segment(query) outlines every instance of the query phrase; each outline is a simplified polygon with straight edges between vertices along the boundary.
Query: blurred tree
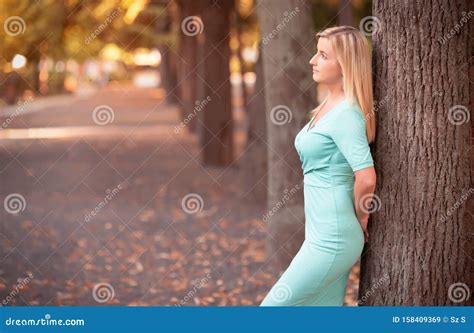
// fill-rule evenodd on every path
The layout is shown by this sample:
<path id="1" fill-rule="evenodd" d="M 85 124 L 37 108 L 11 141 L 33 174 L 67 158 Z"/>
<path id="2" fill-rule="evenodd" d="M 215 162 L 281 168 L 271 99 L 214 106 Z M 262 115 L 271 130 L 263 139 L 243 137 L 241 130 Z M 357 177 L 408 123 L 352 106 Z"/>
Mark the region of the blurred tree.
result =
<path id="1" fill-rule="evenodd" d="M 231 26 L 231 12 L 234 8 L 234 0 L 203 0 L 202 17 L 205 37 L 203 46 L 204 58 L 200 59 L 203 63 L 206 84 L 204 88 L 204 98 L 210 99 L 204 111 L 199 114 L 201 122 L 200 133 L 202 152 L 202 162 L 207 165 L 224 166 L 233 163 L 233 129 L 230 74 L 229 64 L 230 58 L 229 38 Z"/>
<path id="2" fill-rule="evenodd" d="M 247 145 L 240 161 L 242 185 L 242 191 L 248 201 L 265 205 L 267 202 L 267 159 L 265 101 L 263 66 L 260 41 L 261 37 L 259 30 L 258 19 L 254 9 L 254 0 L 239 0 L 237 3 L 237 9 L 239 25 L 239 44 L 240 54 L 246 48 L 252 48 L 257 44 L 259 53 L 257 62 L 254 69 L 245 63 L 245 59 L 240 55 L 242 76 L 249 71 L 254 70 L 256 75 L 255 86 L 253 92 L 244 98 L 244 106 L 247 112 Z"/>
<path id="3" fill-rule="evenodd" d="M 339 0 L 338 25 L 345 25 L 354 26 L 354 15 L 353 11 L 352 0 Z"/>
<path id="4" fill-rule="evenodd" d="M 195 133 L 197 128 L 197 117 L 193 115 L 194 109 L 197 98 L 197 86 L 200 82 L 197 77 L 197 73 L 199 41 L 203 29 L 202 22 L 200 18 L 200 1 L 194 1 L 178 0 L 177 3 L 179 7 L 179 22 L 180 26 L 179 33 L 179 68 L 178 72 L 179 90 L 179 94 L 182 102 L 181 115 L 182 119 L 188 118 L 189 122 L 188 127 L 191 132 Z"/>
<path id="5" fill-rule="evenodd" d="M 304 241 L 304 216 L 302 182 L 301 164 L 294 146 L 294 137 L 308 120 L 308 114 L 316 102 L 314 84 L 308 62 L 313 54 L 315 45 L 310 13 L 311 3 L 305 0 L 259 0 L 257 6 L 257 11 L 260 19 L 263 44 L 262 52 L 265 83 L 265 102 L 267 115 L 268 161 L 268 211 L 278 206 L 278 213 L 273 215 L 268 223 L 269 235 L 268 241 L 270 256 L 274 257 L 281 268 L 286 268 Z M 293 193 L 293 189 L 297 191 L 285 204 L 281 204 L 282 199 L 288 192 Z"/>
<path id="6" fill-rule="evenodd" d="M 362 255 L 359 298 L 367 296 L 363 305 L 402 305 L 431 306 L 468 305 L 471 285 L 473 215 L 466 213 L 466 202 L 472 195 L 472 179 L 469 162 L 471 129 L 469 124 L 470 112 L 468 108 L 474 97 L 467 71 L 472 64 L 472 42 L 469 49 L 469 27 L 467 23 L 455 34 L 450 34 L 451 29 L 458 27 L 467 8 L 467 0 L 439 0 L 435 2 L 394 0 L 390 1 L 375 0 L 373 8 L 374 21 L 368 25 L 374 32 L 375 95 L 378 123 L 374 157 L 378 174 L 376 193 L 379 197 L 374 204 L 369 227 L 371 238 Z M 375 283 L 381 288 L 373 288 Z"/>

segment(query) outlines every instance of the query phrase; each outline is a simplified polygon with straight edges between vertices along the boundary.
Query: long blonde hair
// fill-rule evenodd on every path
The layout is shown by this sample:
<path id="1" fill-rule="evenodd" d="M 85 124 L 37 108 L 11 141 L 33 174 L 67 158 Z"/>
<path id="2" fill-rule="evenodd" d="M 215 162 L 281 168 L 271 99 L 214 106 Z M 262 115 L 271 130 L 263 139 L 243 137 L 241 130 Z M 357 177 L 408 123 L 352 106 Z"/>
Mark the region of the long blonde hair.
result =
<path id="1" fill-rule="evenodd" d="M 337 60 L 341 66 L 343 77 L 343 85 L 344 93 L 347 99 L 352 102 L 356 101 L 362 111 L 366 126 L 366 133 L 369 143 L 373 142 L 375 138 L 375 114 L 373 110 L 372 59 L 371 50 L 367 38 L 356 28 L 349 26 L 338 26 L 326 29 L 316 34 L 316 37 L 323 37 L 328 38 L 334 50 Z"/>

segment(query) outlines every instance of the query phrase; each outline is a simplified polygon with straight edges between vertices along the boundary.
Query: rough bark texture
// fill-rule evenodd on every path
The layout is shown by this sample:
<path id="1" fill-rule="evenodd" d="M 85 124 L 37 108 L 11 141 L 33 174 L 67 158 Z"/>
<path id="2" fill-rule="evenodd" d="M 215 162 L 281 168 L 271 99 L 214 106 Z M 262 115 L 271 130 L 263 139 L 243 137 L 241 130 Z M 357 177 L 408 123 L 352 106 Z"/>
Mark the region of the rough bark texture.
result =
<path id="1" fill-rule="evenodd" d="M 263 0 L 257 2 L 257 12 L 260 18 L 263 47 L 262 51 L 264 68 L 268 158 L 268 210 L 275 212 L 268 222 L 269 235 L 268 240 L 269 254 L 280 267 L 286 267 L 299 249 L 304 238 L 304 219 L 302 174 L 301 163 L 294 146 L 295 136 L 308 120 L 308 113 L 315 105 L 315 84 L 312 80 L 311 67 L 308 63 L 314 52 L 315 42 L 310 14 L 310 1 L 298 0 Z M 291 192 L 296 189 L 296 194 Z"/>
<path id="2" fill-rule="evenodd" d="M 262 204 L 266 204 L 267 200 L 267 170 L 268 166 L 267 161 L 267 147 L 266 143 L 267 137 L 265 111 L 265 102 L 264 81 L 262 57 L 260 52 L 259 58 L 255 66 L 256 77 L 255 92 L 246 98 L 246 109 L 248 117 L 247 146 L 241 161 L 242 192 L 245 193 L 245 198 L 250 201 Z"/>
<path id="3" fill-rule="evenodd" d="M 231 12 L 234 8 L 234 0 L 204 1 L 202 20 L 204 24 L 204 56 L 205 78 L 206 82 L 204 96 L 211 98 L 204 111 L 200 113 L 201 118 L 200 131 L 201 144 L 203 148 L 202 155 L 202 162 L 207 165 L 224 166 L 233 163 L 233 129 L 231 95 L 230 72 L 229 68 L 230 54 L 229 40 L 231 16 Z"/>
<path id="4" fill-rule="evenodd" d="M 450 109 L 457 105 L 469 107 L 473 97 L 468 76 L 470 52 L 467 24 L 443 43 L 441 38 L 447 36 L 450 30 L 460 23 L 462 12 L 466 12 L 466 0 L 405 1 L 401 0 L 386 1 L 374 0 L 373 14 L 381 23 L 374 37 L 375 91 L 378 131 L 373 151 L 377 170 L 377 194 L 380 198 L 380 209 L 371 216 L 369 224 L 370 239 L 362 254 L 359 298 L 363 305 L 466 305 L 473 300 L 466 295 L 472 292 L 472 280 L 469 275 L 472 265 L 472 255 L 468 248 L 467 238 L 472 231 L 472 214 L 467 214 L 466 197 L 473 197 L 469 162 L 471 126 L 467 120 L 457 125 L 450 121 Z M 466 119 L 469 113 L 458 107 L 460 117 Z"/>

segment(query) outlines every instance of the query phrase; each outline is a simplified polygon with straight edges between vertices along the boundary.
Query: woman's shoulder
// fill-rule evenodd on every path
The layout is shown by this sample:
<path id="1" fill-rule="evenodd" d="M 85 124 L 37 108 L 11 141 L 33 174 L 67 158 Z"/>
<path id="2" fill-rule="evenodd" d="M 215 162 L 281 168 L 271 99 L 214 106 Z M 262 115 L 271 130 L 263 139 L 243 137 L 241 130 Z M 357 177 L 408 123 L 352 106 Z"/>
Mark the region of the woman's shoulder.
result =
<path id="1" fill-rule="evenodd" d="M 364 122 L 364 117 L 361 109 L 357 102 L 352 102 L 348 100 L 347 100 L 340 106 L 342 107 L 338 108 L 336 117 L 338 121 L 348 121 L 353 122 L 355 121 L 360 122 L 360 121 Z"/>

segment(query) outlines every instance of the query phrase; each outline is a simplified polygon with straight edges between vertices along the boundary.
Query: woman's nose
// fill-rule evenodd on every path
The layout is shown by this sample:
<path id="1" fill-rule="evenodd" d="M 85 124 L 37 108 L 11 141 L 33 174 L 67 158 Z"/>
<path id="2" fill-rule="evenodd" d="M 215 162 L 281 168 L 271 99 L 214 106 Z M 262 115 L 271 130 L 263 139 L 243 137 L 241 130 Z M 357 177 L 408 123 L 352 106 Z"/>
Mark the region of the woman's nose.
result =
<path id="1" fill-rule="evenodd" d="M 316 55 L 315 55 L 310 59 L 309 63 L 312 65 L 316 65 Z"/>

